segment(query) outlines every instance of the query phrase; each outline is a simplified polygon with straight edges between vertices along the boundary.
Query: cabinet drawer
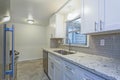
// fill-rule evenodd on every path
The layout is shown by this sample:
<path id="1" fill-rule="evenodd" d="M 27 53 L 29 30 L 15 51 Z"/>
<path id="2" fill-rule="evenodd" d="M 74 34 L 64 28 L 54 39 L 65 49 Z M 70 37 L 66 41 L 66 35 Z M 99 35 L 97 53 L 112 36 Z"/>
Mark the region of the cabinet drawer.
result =
<path id="1" fill-rule="evenodd" d="M 55 64 L 62 66 L 63 65 L 59 65 L 63 63 L 61 58 L 60 58 L 56 56 L 54 57 L 55 61 L 54 60 Z"/>
<path id="2" fill-rule="evenodd" d="M 78 80 L 78 79 L 77 73 L 78 67 L 68 62 L 64 61 L 64 80 Z"/>
<path id="3" fill-rule="evenodd" d="M 87 80 L 106 80 L 93 74 L 84 73 L 84 78 L 82 79 Z"/>
<path id="4" fill-rule="evenodd" d="M 76 66 L 70 63 L 66 62 L 64 62 L 64 66 L 65 72 L 66 73 L 70 75 L 72 75 L 76 74 L 77 68 Z"/>
<path id="5" fill-rule="evenodd" d="M 84 69 L 81 69 L 80 67 L 79 71 L 78 75 L 79 75 L 81 80 L 107 80 L 95 74 L 88 71 Z"/>
<path id="6" fill-rule="evenodd" d="M 49 58 L 54 61 L 54 63 L 59 65 L 60 63 L 61 65 L 63 60 L 60 58 L 54 55 L 49 53 Z"/>

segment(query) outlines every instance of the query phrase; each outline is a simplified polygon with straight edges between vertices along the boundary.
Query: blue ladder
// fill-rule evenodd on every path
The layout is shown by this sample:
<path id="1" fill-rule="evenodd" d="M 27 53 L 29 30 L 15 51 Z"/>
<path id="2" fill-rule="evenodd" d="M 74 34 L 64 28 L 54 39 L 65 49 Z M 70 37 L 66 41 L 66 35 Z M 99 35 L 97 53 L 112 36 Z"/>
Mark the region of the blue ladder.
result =
<path id="1" fill-rule="evenodd" d="M 12 80 L 14 80 L 14 29 L 13 24 L 11 28 L 7 28 L 6 26 L 8 25 L 4 24 L 4 48 L 3 52 L 4 50 L 3 55 L 3 75 L 2 79 L 5 80 L 5 76 L 8 75 L 10 76 Z M 11 70 L 6 71 L 6 34 L 7 32 L 11 32 L 12 34 L 12 61 L 11 59 L 12 65 L 10 67 Z"/>

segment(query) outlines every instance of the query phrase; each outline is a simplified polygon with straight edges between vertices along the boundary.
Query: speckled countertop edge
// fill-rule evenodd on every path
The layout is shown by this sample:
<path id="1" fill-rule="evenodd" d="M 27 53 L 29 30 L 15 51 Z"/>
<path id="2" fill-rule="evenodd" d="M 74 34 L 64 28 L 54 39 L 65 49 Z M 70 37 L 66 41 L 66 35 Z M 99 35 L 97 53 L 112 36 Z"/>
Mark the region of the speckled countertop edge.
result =
<path id="1" fill-rule="evenodd" d="M 65 60 L 65 61 L 71 62 L 72 64 L 79 66 L 81 68 L 85 69 L 99 76 L 103 77 L 103 78 L 106 78 L 107 80 L 120 80 L 120 77 L 119 76 L 118 77 L 114 76 L 114 74 L 113 75 L 109 75 L 110 73 L 109 73 L 109 70 L 108 73 L 106 74 L 106 72 L 103 71 L 100 72 L 100 70 L 97 70 L 96 68 L 89 67 L 88 64 L 91 65 L 88 61 L 88 64 L 87 65 L 82 64 L 80 62 L 77 61 L 77 59 L 76 60 L 73 58 L 73 56 L 78 58 L 77 56 L 80 56 L 81 54 L 85 54 L 84 57 L 85 57 L 85 55 L 87 56 L 91 56 L 92 59 L 93 56 L 100 58 L 99 57 L 103 57 L 104 58 L 103 56 L 93 55 L 92 54 L 86 54 L 86 53 L 77 52 L 76 54 L 71 54 L 71 55 L 62 55 L 55 52 L 54 52 L 54 50 L 61 50 L 60 48 L 44 48 L 44 50 L 48 51 L 49 53 L 51 53 L 51 54 L 55 55 Z M 72 57 L 73 59 L 71 59 Z M 120 64 L 119 65 L 120 66 Z M 62 49 L 63 50 L 63 49 Z M 78 59 L 79 60 L 79 59 Z M 96 66 L 97 67 L 97 66 Z M 103 67 L 102 68 L 103 68 Z"/>

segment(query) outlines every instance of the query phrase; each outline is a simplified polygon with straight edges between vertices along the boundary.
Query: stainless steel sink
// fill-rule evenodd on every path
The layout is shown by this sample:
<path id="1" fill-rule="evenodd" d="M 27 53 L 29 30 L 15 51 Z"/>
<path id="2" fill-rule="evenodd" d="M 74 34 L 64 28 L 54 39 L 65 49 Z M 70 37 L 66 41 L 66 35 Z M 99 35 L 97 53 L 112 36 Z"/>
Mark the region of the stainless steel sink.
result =
<path id="1" fill-rule="evenodd" d="M 76 54 L 73 52 L 71 52 L 63 50 L 56 50 L 53 52 L 56 52 L 63 55 Z"/>

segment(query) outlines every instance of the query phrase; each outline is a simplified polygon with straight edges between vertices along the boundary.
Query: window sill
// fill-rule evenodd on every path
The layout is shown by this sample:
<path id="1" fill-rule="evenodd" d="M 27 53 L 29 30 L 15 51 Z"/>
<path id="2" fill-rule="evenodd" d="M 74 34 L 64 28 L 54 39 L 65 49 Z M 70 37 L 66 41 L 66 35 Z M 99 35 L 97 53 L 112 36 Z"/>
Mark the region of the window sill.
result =
<path id="1" fill-rule="evenodd" d="M 79 45 L 71 44 L 70 46 L 75 47 L 79 47 L 88 48 L 90 46 L 88 45 Z M 68 46 L 70 45 L 68 44 L 63 44 L 64 46 Z"/>

